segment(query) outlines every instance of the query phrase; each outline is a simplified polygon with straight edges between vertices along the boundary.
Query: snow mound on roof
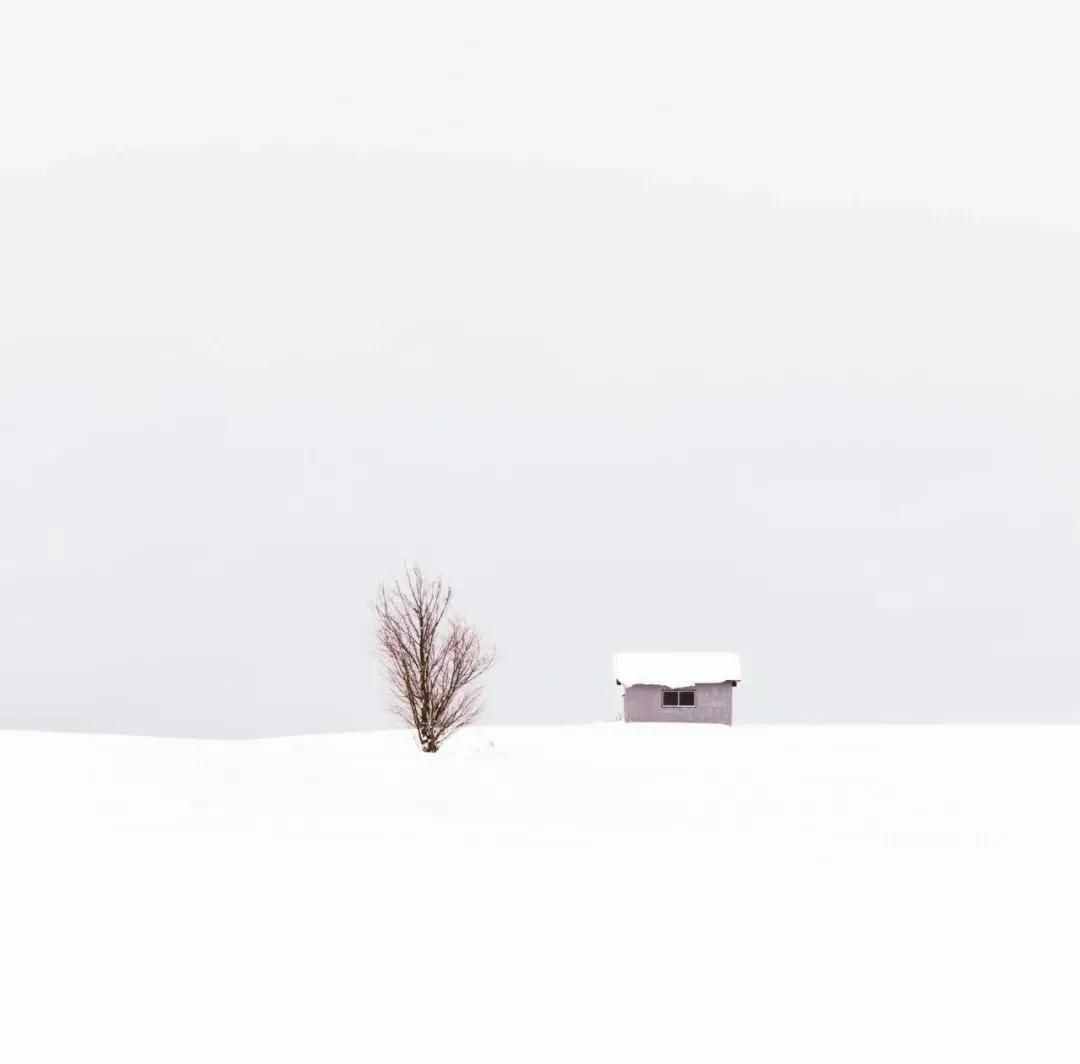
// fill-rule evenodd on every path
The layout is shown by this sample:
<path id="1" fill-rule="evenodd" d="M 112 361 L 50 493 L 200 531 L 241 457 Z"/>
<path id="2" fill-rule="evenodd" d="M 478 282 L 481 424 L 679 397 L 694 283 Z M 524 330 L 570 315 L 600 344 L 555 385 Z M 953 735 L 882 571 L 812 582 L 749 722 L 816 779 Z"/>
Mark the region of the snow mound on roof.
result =
<path id="1" fill-rule="evenodd" d="M 702 683 L 718 683 L 741 680 L 741 665 L 737 654 L 728 652 L 690 652 L 648 653 L 625 652 L 615 654 L 613 661 L 615 679 L 626 687 L 636 684 L 649 684 L 670 687 L 687 687 Z"/>

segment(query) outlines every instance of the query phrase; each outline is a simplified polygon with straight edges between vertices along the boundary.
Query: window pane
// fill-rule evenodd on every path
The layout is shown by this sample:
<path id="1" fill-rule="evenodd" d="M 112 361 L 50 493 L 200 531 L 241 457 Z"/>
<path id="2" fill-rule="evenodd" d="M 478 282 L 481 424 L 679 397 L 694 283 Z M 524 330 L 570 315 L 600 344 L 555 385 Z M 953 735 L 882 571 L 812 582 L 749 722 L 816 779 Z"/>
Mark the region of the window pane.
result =
<path id="1" fill-rule="evenodd" d="M 694 706 L 695 702 L 695 693 L 691 690 L 678 692 L 680 706 Z"/>
<path id="2" fill-rule="evenodd" d="M 662 706 L 678 706 L 678 692 L 672 691 L 664 691 L 662 694 Z"/>

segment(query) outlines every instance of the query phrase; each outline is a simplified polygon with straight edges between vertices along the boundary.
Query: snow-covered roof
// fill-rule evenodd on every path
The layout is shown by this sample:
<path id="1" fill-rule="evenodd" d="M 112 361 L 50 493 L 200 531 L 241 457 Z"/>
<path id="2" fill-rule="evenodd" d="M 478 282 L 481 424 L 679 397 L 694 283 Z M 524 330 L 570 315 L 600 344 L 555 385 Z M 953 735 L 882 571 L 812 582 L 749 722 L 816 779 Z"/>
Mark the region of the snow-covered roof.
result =
<path id="1" fill-rule="evenodd" d="M 636 653 L 616 653 L 613 660 L 615 679 L 625 687 L 640 684 L 657 685 L 674 688 L 706 683 L 738 682 L 741 678 L 741 668 L 738 655 L 730 652 L 681 652 L 659 653 L 654 652 Z"/>

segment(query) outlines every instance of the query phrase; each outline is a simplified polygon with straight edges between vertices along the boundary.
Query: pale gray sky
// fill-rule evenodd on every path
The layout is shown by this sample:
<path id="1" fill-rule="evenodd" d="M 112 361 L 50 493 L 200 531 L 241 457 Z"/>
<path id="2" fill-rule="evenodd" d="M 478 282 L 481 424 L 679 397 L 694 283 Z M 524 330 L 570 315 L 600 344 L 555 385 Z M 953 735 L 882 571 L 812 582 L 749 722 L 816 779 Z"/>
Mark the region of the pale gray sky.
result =
<path id="1" fill-rule="evenodd" d="M 642 169 L 795 199 L 884 200 L 1079 224 L 1080 143 L 1073 133 L 1080 78 L 1075 49 L 1079 17 L 1072 3 L 912 0 L 900 7 L 857 0 L 633 3 L 556 0 L 528 9 L 494 0 L 283 3 L 191 0 L 180 7 L 133 0 L 8 0 L 0 27 L 0 165 L 25 166 L 103 149 L 214 143 L 347 146 L 480 153 L 565 163 Z"/>
<path id="2" fill-rule="evenodd" d="M 612 8 L 550 5 L 531 23 L 498 7 L 352 9 L 216 4 L 151 18 L 146 5 L 17 5 L 0 40 L 0 292 L 0 597 L 0 719 L 10 724 L 242 735 L 384 724 L 367 605 L 376 581 L 412 558 L 442 570 L 502 652 L 489 700 L 491 721 L 590 720 L 609 712 L 612 649 L 734 649 L 746 660 L 736 713 L 744 719 L 1072 719 L 1077 594 L 1076 403 L 1080 381 L 1078 155 L 1066 121 L 1078 74 L 1064 63 L 1068 24 L 1029 6 L 1016 26 L 987 6 L 911 5 L 895 17 L 854 5 L 820 5 L 811 21 L 794 6 Z"/>

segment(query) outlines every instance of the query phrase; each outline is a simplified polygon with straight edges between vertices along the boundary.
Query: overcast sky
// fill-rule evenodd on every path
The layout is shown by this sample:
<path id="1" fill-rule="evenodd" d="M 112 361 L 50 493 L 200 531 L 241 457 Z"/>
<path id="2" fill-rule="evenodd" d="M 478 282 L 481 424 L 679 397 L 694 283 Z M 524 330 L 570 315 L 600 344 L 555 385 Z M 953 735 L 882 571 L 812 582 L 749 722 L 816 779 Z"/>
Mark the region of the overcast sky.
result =
<path id="1" fill-rule="evenodd" d="M 917 0 L 898 6 L 850 2 L 606 3 L 556 0 L 528 9 L 499 2 L 282 3 L 193 0 L 179 7 L 133 0 L 86 3 L 14 0 L 5 4 L 0 45 L 1 161 L 8 166 L 32 165 L 100 149 L 206 143 L 319 144 L 479 153 L 589 165 L 637 168 L 801 199 L 900 201 L 1056 222 L 1080 223 L 1080 143 L 1073 133 L 1080 74 L 1075 58 L 1076 16 L 1073 3 Z"/>
<path id="2" fill-rule="evenodd" d="M 444 572 L 501 652 L 488 703 L 492 721 L 585 720 L 612 716 L 610 653 L 616 649 L 727 649 L 745 656 L 735 715 L 746 720 L 1073 719 L 1079 506 L 1076 497 L 1080 149 L 1072 130 L 1080 87 L 1066 5 L 852 4 L 544 4 L 530 20 L 507 5 L 215 4 L 165 9 L 145 4 L 19 4 L 5 8 L 0 43 L 0 507 L 0 720 L 15 726 L 87 727 L 179 734 L 261 734 L 384 724 L 381 687 L 370 653 L 369 603 L 377 581 L 412 559 Z"/>

